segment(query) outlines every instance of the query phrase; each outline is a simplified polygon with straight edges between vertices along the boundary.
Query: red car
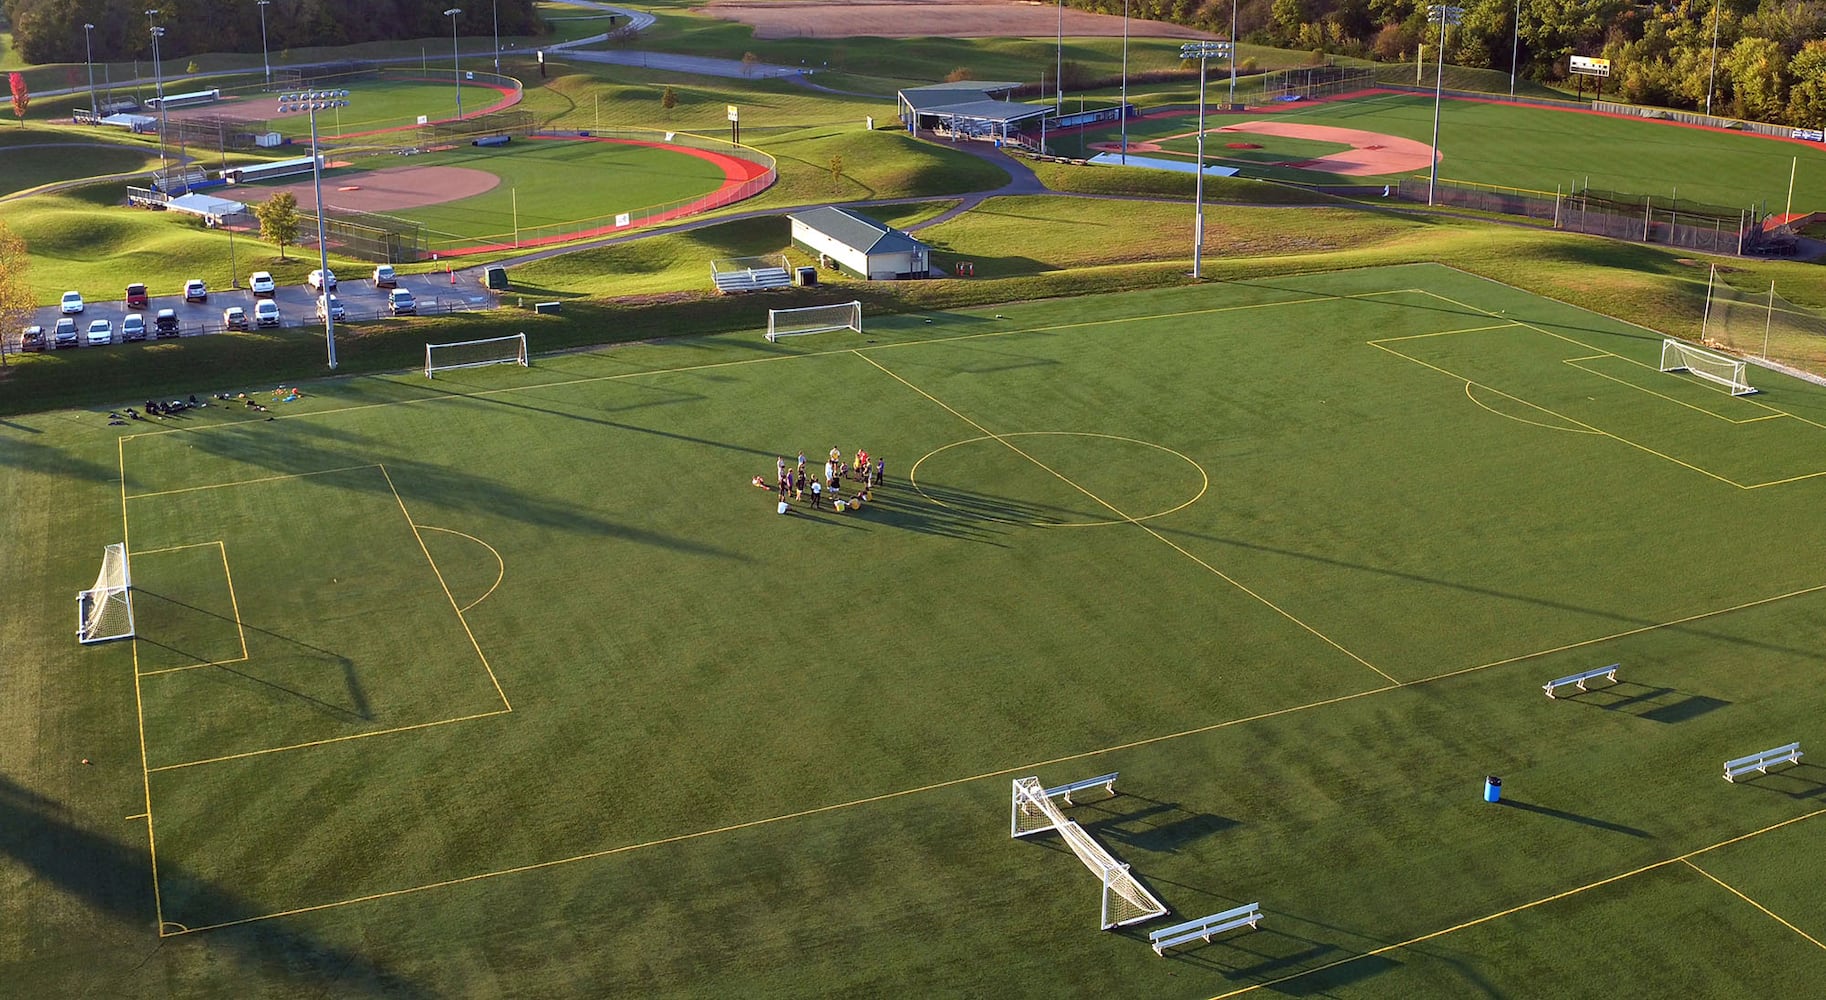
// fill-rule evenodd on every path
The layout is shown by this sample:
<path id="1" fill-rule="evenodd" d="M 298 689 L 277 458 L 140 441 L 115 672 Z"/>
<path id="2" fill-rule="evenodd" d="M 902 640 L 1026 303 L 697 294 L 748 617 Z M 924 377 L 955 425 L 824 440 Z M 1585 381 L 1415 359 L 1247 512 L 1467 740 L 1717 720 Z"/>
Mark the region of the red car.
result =
<path id="1" fill-rule="evenodd" d="M 127 286 L 125 300 L 128 309 L 145 309 L 149 307 L 149 297 L 147 287 L 144 283 L 132 283 Z"/>

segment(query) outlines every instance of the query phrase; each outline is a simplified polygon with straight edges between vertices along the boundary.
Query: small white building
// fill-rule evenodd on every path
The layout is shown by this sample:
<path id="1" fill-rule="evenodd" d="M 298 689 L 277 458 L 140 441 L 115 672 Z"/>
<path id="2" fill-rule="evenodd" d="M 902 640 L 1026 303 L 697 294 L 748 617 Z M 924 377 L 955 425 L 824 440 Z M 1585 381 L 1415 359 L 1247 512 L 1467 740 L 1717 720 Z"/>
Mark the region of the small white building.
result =
<path id="1" fill-rule="evenodd" d="M 930 277 L 929 246 L 905 233 L 897 231 L 879 222 L 842 208 L 827 206 L 789 215 L 792 243 L 819 257 L 824 266 L 834 266 L 845 273 L 871 281 Z"/>

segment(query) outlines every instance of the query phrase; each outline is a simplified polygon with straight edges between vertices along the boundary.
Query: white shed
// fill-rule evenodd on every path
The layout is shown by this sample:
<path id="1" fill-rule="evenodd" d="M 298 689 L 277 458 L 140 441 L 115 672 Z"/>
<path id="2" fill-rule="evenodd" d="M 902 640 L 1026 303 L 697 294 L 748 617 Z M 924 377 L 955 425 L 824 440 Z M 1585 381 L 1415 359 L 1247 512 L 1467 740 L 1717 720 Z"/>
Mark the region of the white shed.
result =
<path id="1" fill-rule="evenodd" d="M 923 278 L 930 274 L 928 245 L 876 221 L 842 208 L 827 206 L 789 215 L 793 243 L 846 273 L 869 280 Z"/>

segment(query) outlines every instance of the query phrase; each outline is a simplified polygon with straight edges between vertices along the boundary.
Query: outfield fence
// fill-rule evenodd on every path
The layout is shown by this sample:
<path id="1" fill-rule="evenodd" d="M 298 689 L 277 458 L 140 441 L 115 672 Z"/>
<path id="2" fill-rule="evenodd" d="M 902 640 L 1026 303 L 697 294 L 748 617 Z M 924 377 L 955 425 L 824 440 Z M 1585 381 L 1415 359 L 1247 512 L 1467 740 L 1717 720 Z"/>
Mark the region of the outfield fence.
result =
<path id="1" fill-rule="evenodd" d="M 324 214 L 325 244 L 336 252 L 362 260 L 383 263 L 411 263 L 428 259 L 433 254 L 423 224 L 417 221 L 377 213 L 340 209 L 330 206 Z M 315 213 L 299 211 L 299 244 L 315 246 L 318 221 Z"/>
<path id="2" fill-rule="evenodd" d="M 1366 67 L 1328 66 L 1299 67 L 1268 72 L 1261 77 L 1264 100 L 1279 101 L 1327 97 L 1377 86 L 1375 69 Z"/>
<path id="3" fill-rule="evenodd" d="M 1748 132 L 1766 136 L 1786 138 L 1812 138 L 1817 142 L 1819 133 L 1784 125 L 1738 119 L 1695 112 L 1598 100 L 1591 103 L 1592 109 L 1606 113 Z"/>
<path id="4" fill-rule="evenodd" d="M 1762 225 L 1764 215 L 1754 208 L 1740 209 L 1661 197 L 1591 189 L 1582 189 L 1563 193 L 1441 180 L 1433 192 L 1434 203 L 1505 215 L 1551 220 L 1553 228 L 1635 242 L 1661 244 L 1701 252 L 1742 256 L 1769 249 Z M 1392 193 L 1401 200 L 1422 203 L 1429 201 L 1429 185 L 1426 178 L 1403 178 Z"/>

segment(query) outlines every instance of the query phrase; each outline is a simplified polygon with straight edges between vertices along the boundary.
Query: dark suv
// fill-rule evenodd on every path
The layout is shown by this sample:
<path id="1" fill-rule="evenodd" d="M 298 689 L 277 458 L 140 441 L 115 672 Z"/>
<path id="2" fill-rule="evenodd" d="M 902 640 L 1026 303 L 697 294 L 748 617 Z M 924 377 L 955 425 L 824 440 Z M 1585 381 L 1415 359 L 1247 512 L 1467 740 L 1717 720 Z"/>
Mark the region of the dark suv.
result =
<path id="1" fill-rule="evenodd" d="M 34 325 L 25 327 L 22 334 L 21 351 L 34 351 L 41 352 L 46 350 L 47 344 L 45 334 L 41 326 Z"/>
<path id="2" fill-rule="evenodd" d="M 154 324 L 155 336 L 159 338 L 176 337 L 180 335 L 180 326 L 178 317 L 173 309 L 160 309 L 155 318 Z"/>

